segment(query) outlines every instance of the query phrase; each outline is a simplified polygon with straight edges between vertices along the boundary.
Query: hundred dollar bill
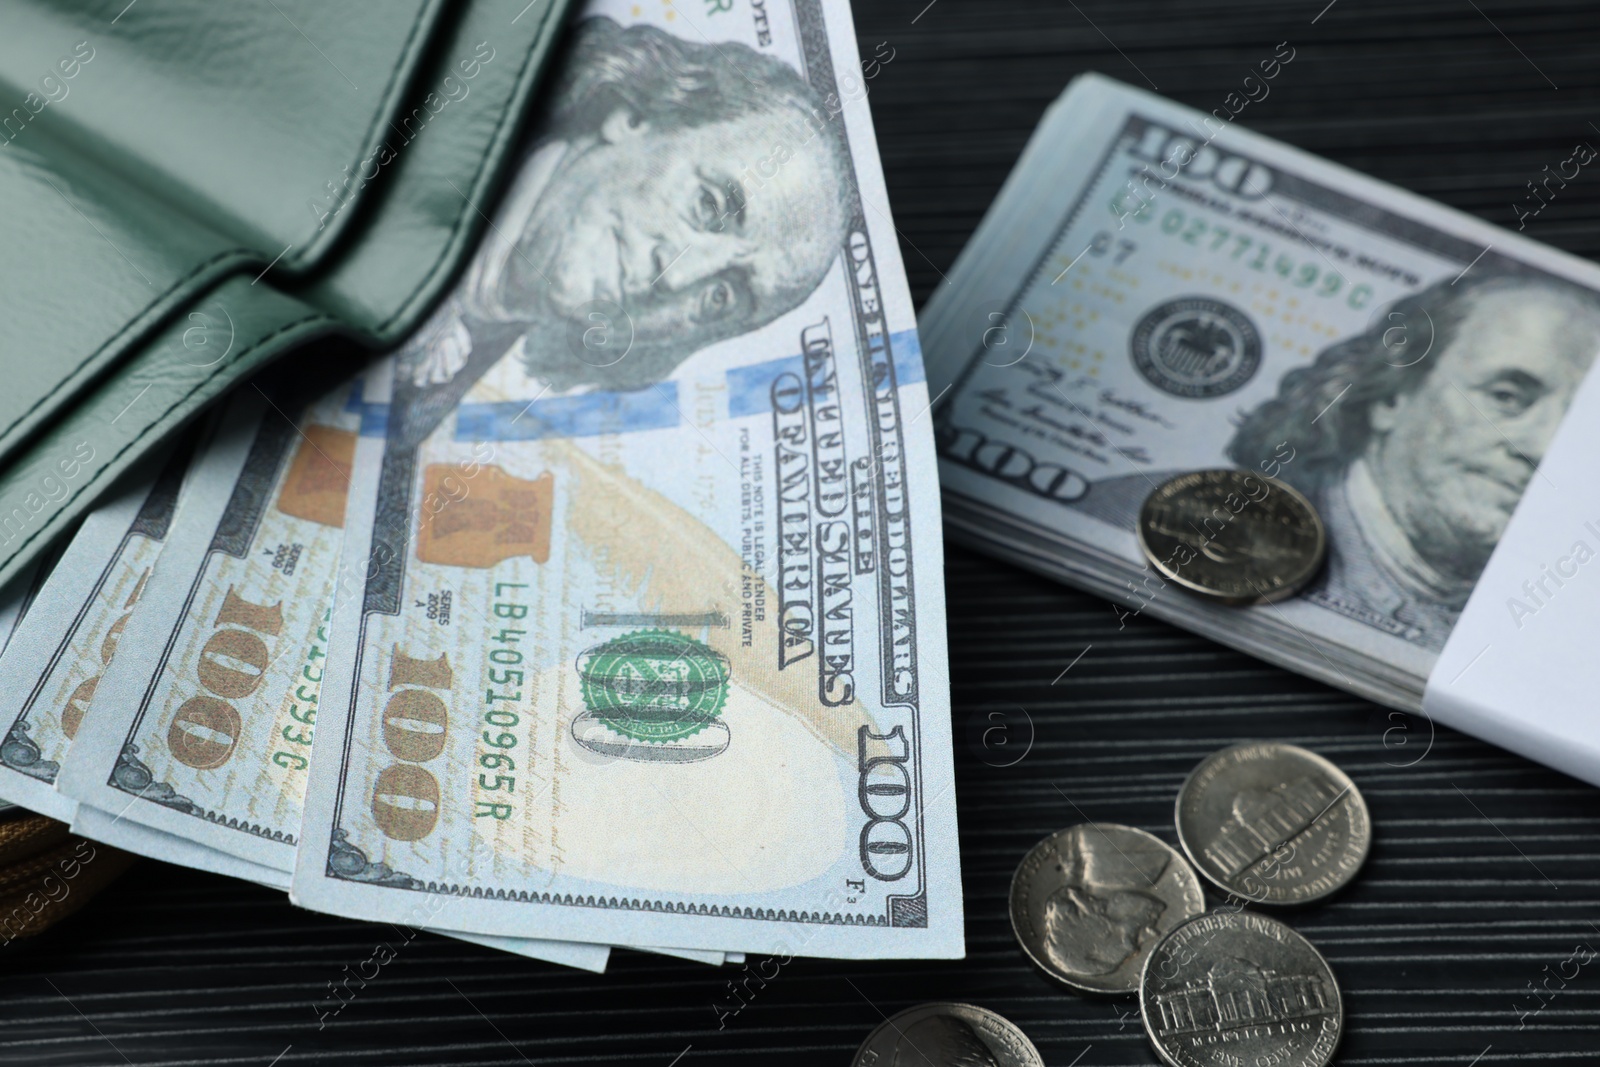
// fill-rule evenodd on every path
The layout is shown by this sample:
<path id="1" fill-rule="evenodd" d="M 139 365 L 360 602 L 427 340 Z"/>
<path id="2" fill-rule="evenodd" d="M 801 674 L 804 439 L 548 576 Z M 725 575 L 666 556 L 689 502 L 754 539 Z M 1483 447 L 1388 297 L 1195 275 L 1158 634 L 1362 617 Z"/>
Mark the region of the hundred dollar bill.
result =
<path id="1" fill-rule="evenodd" d="M 87 836 L 171 862 L 287 889 L 304 795 L 304 771 L 310 751 L 355 436 L 364 428 L 382 430 L 382 413 L 366 411 L 348 384 L 309 404 L 286 398 L 305 391 L 246 388 L 225 409 L 217 436 L 200 451 L 185 479 L 187 506 L 145 579 L 141 605 L 122 630 L 118 657 L 95 688 L 86 728 L 62 768 L 57 790 L 79 802 L 74 825 Z M 539 959 L 599 971 L 610 953 L 603 945 L 469 935 L 468 940 Z"/>
<path id="2" fill-rule="evenodd" d="M 594 3 L 578 22 L 528 157 L 461 284 L 397 356 L 385 440 L 358 439 L 342 566 L 365 580 L 337 603 L 292 896 L 302 906 L 373 919 L 399 919 L 421 903 L 438 902 L 441 926 L 485 932 L 847 957 L 960 955 L 963 951 L 941 584 L 942 554 L 926 396 L 913 317 L 876 154 L 848 5 L 834 0 L 770 0 L 758 13 Z"/>
<path id="3" fill-rule="evenodd" d="M 1416 708 L 1435 660 L 1600 345 L 1600 268 L 1236 127 L 1237 95 L 1202 113 L 1096 76 L 1083 76 L 1051 107 L 993 208 L 923 315 L 947 520 L 966 542 L 1112 597 L 1123 624 L 1143 613 L 1178 622 L 1224 642 L 1396 707 Z M 1287 481 L 1311 500 L 1327 527 L 1328 564 L 1295 600 L 1241 610 L 1202 603 L 1146 565 L 1134 531 L 1141 503 L 1161 483 L 1181 472 L 1235 466 Z M 1166 530 L 1186 552 L 1221 558 L 1270 487 L 1262 482 L 1189 530 Z M 1262 78 L 1292 80 L 1294 49 L 1286 44 L 1261 59 Z"/>
<path id="4" fill-rule="evenodd" d="M 54 560 L 52 556 L 33 563 L 17 576 L 0 594 L 0 656 L 4 651 L 38 591 L 38 586 L 43 576 L 48 574 Z M 18 806 L 13 802 L 0 798 L 0 812 L 8 811 Z"/>
<path id="5" fill-rule="evenodd" d="M 54 789 L 58 773 L 135 606 L 141 598 L 152 567 L 170 530 L 191 448 L 187 442 L 151 466 L 157 471 L 125 480 L 123 488 L 86 518 L 49 574 L 0 659 L 0 797 L 58 820 L 70 821 L 77 803 Z"/>
<path id="6" fill-rule="evenodd" d="M 118 657 L 99 680 L 90 710 L 94 725 L 74 745 L 56 788 L 76 800 L 278 871 L 292 869 L 328 634 L 327 625 L 349 484 L 349 462 L 361 421 L 360 410 L 347 410 L 348 385 L 309 406 L 271 397 L 255 385 L 245 387 L 224 412 L 217 436 L 198 455 L 186 481 L 189 497 L 181 522 L 171 531 L 144 588 L 144 602 L 122 631 Z"/>
<path id="7" fill-rule="evenodd" d="M 243 879 L 274 889 L 287 889 L 291 878 L 287 872 L 250 862 L 174 834 L 133 823 L 84 804 L 78 805 L 71 821 L 71 831 L 92 840 L 108 843 L 145 857 L 198 870 Z M 528 957 L 603 974 L 610 955 L 606 946 L 465 934 L 433 929 L 429 932 Z"/>
<path id="8" fill-rule="evenodd" d="M 289 877 L 282 871 L 247 861 L 175 834 L 171 834 L 123 818 L 121 813 L 110 813 L 79 802 L 74 810 L 71 821 L 71 832 L 156 860 L 207 872 L 250 881 L 269 888 L 284 890 L 288 889 Z"/>

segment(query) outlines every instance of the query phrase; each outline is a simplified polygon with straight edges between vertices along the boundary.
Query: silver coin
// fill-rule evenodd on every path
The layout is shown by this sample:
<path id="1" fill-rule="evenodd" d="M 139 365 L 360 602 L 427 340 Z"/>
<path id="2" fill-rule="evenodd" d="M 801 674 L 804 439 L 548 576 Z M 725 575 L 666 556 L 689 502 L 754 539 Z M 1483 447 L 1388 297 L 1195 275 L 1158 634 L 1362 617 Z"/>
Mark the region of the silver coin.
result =
<path id="1" fill-rule="evenodd" d="M 1249 911 L 1223 909 L 1207 913 L 1176 928 L 1156 945 L 1146 964 L 1140 989 L 1140 1008 L 1146 1032 L 1160 1059 L 1171 1067 L 1229 1067 L 1246 1064 L 1269 1064 L 1275 1067 L 1323 1067 L 1330 1062 L 1341 1037 L 1343 1022 L 1342 998 L 1336 979 L 1324 958 L 1307 940 L 1282 922 Z"/>
<path id="2" fill-rule="evenodd" d="M 1193 865 L 1218 887 L 1247 901 L 1294 906 L 1323 898 L 1350 883 L 1367 856 L 1371 840 L 1371 823 L 1365 801 L 1353 782 L 1331 762 L 1303 748 L 1275 742 L 1249 742 L 1228 747 L 1207 757 L 1192 771 L 1179 791 L 1175 814 L 1179 840 Z"/>
<path id="3" fill-rule="evenodd" d="M 1072 826 L 1043 839 L 1028 852 L 1015 872 L 1010 891 L 1010 915 L 1014 933 L 1027 956 L 1051 977 L 1078 990 L 1100 993 L 1135 992 L 1146 956 L 1163 934 L 1205 910 L 1202 885 L 1187 861 L 1175 850 L 1149 833 L 1122 825 L 1100 823 Z"/>
<path id="4" fill-rule="evenodd" d="M 1210 469 L 1184 474 L 1165 482 L 1149 494 L 1140 511 L 1137 529 L 1140 546 L 1152 566 L 1165 578 L 1190 591 L 1223 603 L 1245 605 L 1274 602 L 1296 594 L 1317 572 L 1325 559 L 1327 538 L 1324 526 L 1312 503 L 1286 483 L 1245 469 Z"/>
<path id="5" fill-rule="evenodd" d="M 1021 1030 L 999 1014 L 970 1004 L 928 1003 L 899 1012 L 874 1028 L 853 1058 L 853 1067 L 1044 1067 L 1041 1055 Z"/>

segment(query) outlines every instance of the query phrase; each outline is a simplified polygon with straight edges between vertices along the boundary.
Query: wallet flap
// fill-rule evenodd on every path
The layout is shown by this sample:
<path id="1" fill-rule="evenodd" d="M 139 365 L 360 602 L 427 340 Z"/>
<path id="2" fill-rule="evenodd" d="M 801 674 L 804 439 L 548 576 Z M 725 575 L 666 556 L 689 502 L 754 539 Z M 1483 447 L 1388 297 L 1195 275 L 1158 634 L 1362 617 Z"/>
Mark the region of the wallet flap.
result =
<path id="1" fill-rule="evenodd" d="M 502 6 L 479 3 L 465 12 L 420 76 L 414 97 L 424 109 L 430 92 L 452 93 L 456 99 L 412 123 L 410 140 L 394 137 L 389 179 L 374 188 L 359 235 L 323 273 L 293 296 L 246 275 L 225 279 L 193 300 L 15 458 L 0 478 L 0 581 L 22 569 L 57 533 L 66 529 L 116 477 L 223 391 L 284 351 L 335 330 L 355 331 L 388 343 L 409 333 L 446 284 L 493 212 L 495 186 L 521 155 L 520 126 L 569 4 L 564 0 L 541 0 L 509 19 Z M 64 293 L 60 308 L 64 314 L 78 306 Z"/>
<path id="2" fill-rule="evenodd" d="M 266 288 L 252 291 L 248 277 L 226 279 L 197 306 L 195 323 L 182 320 L 167 325 L 142 347 L 137 358 L 118 366 L 92 394 L 93 402 L 76 406 L 36 439 L 6 470 L 0 495 L 0 586 L 11 578 L 92 505 L 98 495 L 151 448 L 236 381 L 263 365 L 270 357 L 338 329 L 336 321 L 293 298 Z"/>
<path id="3" fill-rule="evenodd" d="M 374 188 L 369 202 L 370 222 L 340 252 L 337 262 L 297 290 L 307 300 L 357 329 L 376 345 L 387 346 L 409 334 L 449 281 L 456 266 L 472 251 L 495 209 L 496 194 L 508 171 L 514 171 L 524 149 L 519 133 L 538 82 L 560 37 L 568 0 L 537 0 L 510 18 L 505 7 L 484 3 L 471 4 L 426 68 L 379 152 L 389 179 Z"/>
<path id="4" fill-rule="evenodd" d="M 0 42 L 0 196 L 11 206 L 0 229 L 0 289 L 8 295 L 0 363 L 9 388 L 0 392 L 0 457 L 8 459 L 160 324 L 232 272 L 246 271 L 266 285 L 312 263 L 341 230 L 354 230 L 368 183 L 353 179 L 386 136 L 413 88 L 415 69 L 459 18 L 438 25 L 442 0 L 394 0 L 380 15 L 367 5 L 278 0 L 262 5 L 219 5 L 186 0 L 144 5 L 97 3 L 69 7 L 28 0 L 8 6 Z M 319 208 L 332 189 L 345 209 L 333 214 Z"/>
<path id="5" fill-rule="evenodd" d="M 0 83 L 6 91 L 2 142 L 14 148 L 40 140 L 66 141 L 121 181 L 171 203 L 187 216 L 290 273 L 314 264 L 337 235 L 338 226 L 307 208 L 334 189 L 355 198 L 362 188 L 353 178 L 387 133 L 443 7 L 441 0 L 387 0 L 382 6 L 321 0 L 277 0 L 264 4 L 220 4 L 194 0 L 129 5 L 123 0 L 69 6 L 35 0 L 9 3 L 0 37 Z"/>
<path id="6" fill-rule="evenodd" d="M 0 390 L 0 455 L 7 455 L 144 334 L 220 276 L 251 262 L 251 255 L 208 227 L 196 224 L 168 202 L 128 186 L 60 144 L 47 158 L 36 154 L 34 145 L 20 144 L 0 156 L 0 202 L 27 205 L 27 210 L 7 212 L 0 261 L 0 289 L 6 296 L 0 371 L 6 386 Z"/>

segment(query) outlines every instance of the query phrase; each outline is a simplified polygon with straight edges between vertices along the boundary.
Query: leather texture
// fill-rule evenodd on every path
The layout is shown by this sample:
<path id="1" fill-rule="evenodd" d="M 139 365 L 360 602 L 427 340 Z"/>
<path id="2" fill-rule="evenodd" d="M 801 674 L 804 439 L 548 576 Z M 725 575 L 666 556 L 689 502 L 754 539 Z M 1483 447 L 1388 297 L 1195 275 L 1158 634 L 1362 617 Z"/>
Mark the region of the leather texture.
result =
<path id="1" fill-rule="evenodd" d="M 20 938 L 35 937 L 72 914 L 130 866 L 134 855 L 69 834 L 67 825 L 39 815 L 18 810 L 0 816 L 0 947 Z"/>
<path id="2" fill-rule="evenodd" d="M 1 217 L 0 290 L 9 293 L 0 368 L 12 388 L 0 391 L 0 579 L 8 580 L 87 508 L 112 480 L 229 386 L 288 348 L 336 332 L 363 346 L 388 345 L 411 330 L 475 242 L 498 184 L 516 157 L 517 136 L 568 5 L 564 1 L 338 4 L 274 0 L 257 11 L 190 0 L 130 8 L 92 4 L 70 15 L 29 2 L 18 21 L 26 41 L 0 42 L 0 91 L 24 100 L 16 75 L 85 40 L 93 58 L 63 65 L 33 91 L 60 96 L 21 127 L 0 128 L 0 193 L 31 210 Z M 204 132 L 232 108 L 240 113 L 213 150 Z M 210 160 L 211 151 L 239 154 L 223 163 Z M 95 106 L 71 109 L 94 89 Z M 187 74 L 181 55 L 201 53 Z"/>
<path id="3" fill-rule="evenodd" d="M 55 413 L 87 382 L 121 358 L 152 326 L 229 272 L 267 266 L 290 273 L 316 266 L 353 214 L 345 211 L 321 228 L 304 203 L 371 153 L 401 103 L 441 9 L 441 0 L 394 0 L 386 18 L 354 5 L 282 0 L 267 4 L 143 4 L 118 15 L 117 2 L 69 6 L 25 0 L 8 5 L 0 45 L 0 81 L 14 105 L 4 121 L 0 197 L 28 211 L 7 211 L 0 286 L 16 300 L 6 334 L 18 374 L 0 394 L 0 454 Z"/>

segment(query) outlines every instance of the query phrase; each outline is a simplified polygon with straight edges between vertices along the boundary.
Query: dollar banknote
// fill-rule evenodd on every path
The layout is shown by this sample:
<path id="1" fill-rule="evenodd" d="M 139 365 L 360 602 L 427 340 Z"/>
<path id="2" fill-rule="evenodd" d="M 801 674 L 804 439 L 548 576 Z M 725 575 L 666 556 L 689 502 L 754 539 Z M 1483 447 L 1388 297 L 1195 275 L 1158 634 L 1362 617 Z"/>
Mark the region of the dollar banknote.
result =
<path id="1" fill-rule="evenodd" d="M 145 857 L 201 871 L 245 880 L 273 889 L 286 890 L 290 880 L 282 871 L 251 862 L 195 842 L 182 836 L 155 829 L 124 818 L 125 812 L 107 812 L 79 802 L 71 816 L 71 830 L 91 840 L 107 843 Z"/>
<path id="2" fill-rule="evenodd" d="M 996 203 L 923 314 L 947 521 L 964 541 L 1109 596 L 1121 626 L 1144 614 L 1178 622 L 1224 642 L 1399 708 L 1419 708 L 1424 682 L 1600 344 L 1600 269 L 1238 127 L 1236 99 L 1200 112 L 1097 76 L 1083 76 L 1049 110 Z M 1313 503 L 1327 531 L 1327 566 L 1297 598 L 1242 610 L 1199 601 L 1147 565 L 1134 530 L 1143 500 L 1166 479 L 1208 467 L 1242 467 L 1294 485 Z M 1241 497 L 1187 537 L 1194 551 L 1216 553 L 1250 502 Z M 1286 43 L 1260 59 L 1263 78 L 1291 77 L 1294 49 Z"/>
<path id="3" fill-rule="evenodd" d="M 197 870 L 245 880 L 273 889 L 284 890 L 289 887 L 289 875 L 279 869 L 256 864 L 181 836 L 145 826 L 85 804 L 78 804 L 71 821 L 72 831 L 92 840 L 111 844 L 145 857 Z M 428 930 L 434 933 L 534 959 L 603 974 L 611 954 L 606 946 L 579 943 L 465 934 L 450 931 Z M 721 963 L 720 959 L 705 962 Z"/>
<path id="4" fill-rule="evenodd" d="M 286 889 L 287 876 L 137 825 L 119 823 L 121 817 L 86 808 L 54 788 L 62 766 L 146 587 L 155 561 L 171 528 L 195 444 L 204 433 L 197 430 L 135 471 L 101 508 L 90 514 L 63 551 L 42 558 L 37 572 L 48 577 L 39 583 L 29 570 L 13 583 L 0 610 L 0 629 L 5 641 L 0 660 L 0 690 L 5 693 L 3 715 L 9 726 L 0 750 L 0 794 L 10 802 L 71 823 L 75 831 L 144 855 Z"/>
<path id="5" fill-rule="evenodd" d="M 355 435 L 382 431 L 384 411 L 363 404 L 358 381 L 307 402 L 304 386 L 246 387 L 223 413 L 220 433 L 201 449 L 186 477 L 191 499 L 143 587 L 144 607 L 129 618 L 120 637 L 121 665 L 107 669 L 95 692 L 93 725 L 64 767 L 57 789 L 80 803 L 73 826 L 88 836 L 171 862 L 287 889 L 299 827 L 330 615 Z M 601 971 L 608 955 L 605 946 L 469 936 L 469 940 L 572 966 Z M 720 965 L 721 953 L 688 953 L 689 958 Z"/>
<path id="6" fill-rule="evenodd" d="M 41 578 L 48 573 L 59 551 L 25 569 L 0 592 L 0 657 L 4 651 L 37 593 Z M 18 807 L 15 802 L 7 800 L 0 796 L 0 814 Z"/>
<path id="7" fill-rule="evenodd" d="M 301 812 L 306 762 L 314 732 L 320 640 L 325 643 L 348 479 L 351 442 L 363 423 L 349 384 L 310 404 L 251 385 L 224 410 L 217 434 L 199 449 L 184 478 L 186 505 L 142 579 L 140 610 L 130 612 L 119 634 L 120 659 L 99 676 L 81 743 L 75 742 L 56 783 L 58 793 L 77 803 L 72 826 L 87 836 L 157 859 L 286 889 Z M 534 958 L 602 972 L 610 951 L 603 945 L 468 935 L 465 939 Z"/>
<path id="8" fill-rule="evenodd" d="M 6 730 L 0 744 L 0 798 L 61 820 L 70 821 L 77 803 L 54 788 L 62 763 L 82 724 L 100 680 L 114 658 L 124 627 L 142 596 L 151 569 L 169 532 L 192 447 L 192 440 L 153 461 L 154 470 L 134 471 L 110 500 L 87 517 L 42 584 L 30 609 L 0 656 L 0 722 Z"/>
<path id="9" fill-rule="evenodd" d="M 9 726 L 0 750 L 0 795 L 12 803 L 71 823 L 75 831 L 143 855 L 286 889 L 287 876 L 134 824 L 119 824 L 120 817 L 85 808 L 53 786 L 137 604 L 143 597 L 155 561 L 171 528 L 195 443 L 204 434 L 198 430 L 131 473 L 107 503 L 89 515 L 63 551 L 42 558 L 37 572 L 48 577 L 39 583 L 30 569 L 12 584 L 0 610 L 0 633 L 5 635 L 0 662 L 0 690 L 6 694 L 3 715 Z"/>
<path id="10" fill-rule="evenodd" d="M 758 13 L 593 3 L 576 23 L 526 160 L 461 283 L 398 354 L 384 393 L 385 437 L 356 437 L 340 569 L 360 579 L 337 589 L 292 893 L 297 904 L 351 916 L 409 923 L 422 910 L 439 926 L 482 933 L 836 956 L 960 956 L 963 946 L 943 618 L 939 515 L 927 397 L 913 315 L 879 167 L 848 5 L 839 0 L 770 0 Z"/>
<path id="11" fill-rule="evenodd" d="M 202 449 L 187 478 L 189 495 L 180 524 L 170 533 L 144 588 L 145 600 L 122 630 L 118 658 L 98 681 L 91 707 L 95 727 L 83 732 L 57 783 L 58 791 L 84 803 L 273 869 L 292 870 L 316 714 L 354 440 L 361 427 L 361 412 L 346 410 L 348 383 L 308 406 L 248 385 L 225 410 L 217 436 Z"/>

